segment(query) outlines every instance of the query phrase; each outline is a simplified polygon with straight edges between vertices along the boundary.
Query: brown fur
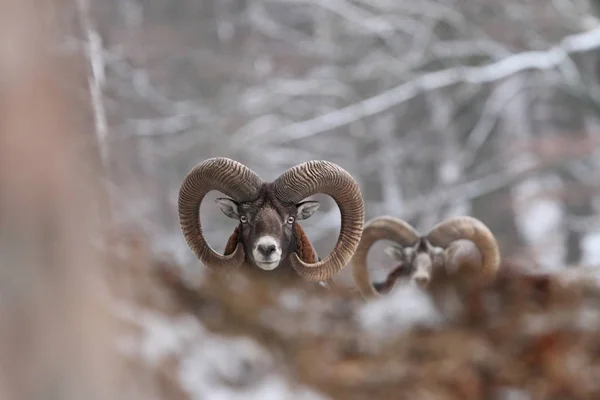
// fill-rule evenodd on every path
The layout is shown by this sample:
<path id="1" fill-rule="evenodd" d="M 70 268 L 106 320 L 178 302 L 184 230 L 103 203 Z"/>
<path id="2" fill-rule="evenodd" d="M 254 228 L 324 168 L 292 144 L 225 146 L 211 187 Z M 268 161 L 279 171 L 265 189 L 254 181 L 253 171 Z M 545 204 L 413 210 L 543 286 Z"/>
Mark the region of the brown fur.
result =
<path id="1" fill-rule="evenodd" d="M 317 263 L 317 256 L 306 234 L 300 225 L 296 223 L 294 233 L 295 231 L 297 249 L 296 252 L 301 260 L 306 263 Z M 229 238 L 224 251 L 224 255 L 232 254 L 236 247 L 239 240 L 239 226 L 237 226 Z"/>
<path id="2" fill-rule="evenodd" d="M 317 263 L 317 256 L 306 234 L 300 225 L 296 223 L 295 228 L 295 232 L 297 248 L 296 252 L 301 260 L 306 263 Z"/>
<path id="3" fill-rule="evenodd" d="M 224 250 L 224 255 L 229 255 L 233 253 L 236 247 L 239 240 L 239 226 L 237 226 L 228 240 Z"/>

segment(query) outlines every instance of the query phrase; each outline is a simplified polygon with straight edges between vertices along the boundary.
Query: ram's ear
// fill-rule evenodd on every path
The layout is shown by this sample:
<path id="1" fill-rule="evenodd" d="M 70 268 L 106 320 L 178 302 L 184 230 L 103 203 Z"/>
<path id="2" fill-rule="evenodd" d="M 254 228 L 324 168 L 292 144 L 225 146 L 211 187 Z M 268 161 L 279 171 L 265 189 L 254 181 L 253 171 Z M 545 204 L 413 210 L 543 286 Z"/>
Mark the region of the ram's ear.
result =
<path id="1" fill-rule="evenodd" d="M 384 253 L 393 260 L 396 261 L 404 261 L 404 254 L 402 248 L 397 246 L 389 246 L 384 249 Z"/>
<path id="2" fill-rule="evenodd" d="M 316 212 L 320 205 L 319 201 L 303 201 L 305 202 L 298 203 L 296 207 L 297 207 L 297 220 L 304 220 L 309 218 Z"/>
<path id="3" fill-rule="evenodd" d="M 215 201 L 219 206 L 221 210 L 224 214 L 230 218 L 235 219 L 239 219 L 238 203 L 233 200 L 229 198 L 217 198 Z"/>

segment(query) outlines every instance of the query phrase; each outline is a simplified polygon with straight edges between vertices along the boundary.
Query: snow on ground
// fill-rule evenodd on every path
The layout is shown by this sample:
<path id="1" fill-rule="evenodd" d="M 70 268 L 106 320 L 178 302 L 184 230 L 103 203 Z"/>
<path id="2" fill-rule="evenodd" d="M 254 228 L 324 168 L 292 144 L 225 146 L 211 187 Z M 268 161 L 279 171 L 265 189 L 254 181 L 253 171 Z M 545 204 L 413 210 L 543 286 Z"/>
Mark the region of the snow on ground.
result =
<path id="1" fill-rule="evenodd" d="M 195 317 L 189 315 L 173 317 L 148 310 L 135 309 L 122 306 L 117 310 L 122 318 L 137 325 L 142 328 L 141 339 L 137 334 L 123 339 L 119 344 L 120 349 L 126 354 L 139 357 L 151 366 L 157 367 L 165 358 L 175 356 L 180 361 L 177 374 L 181 388 L 190 395 L 192 399 L 231 400 L 253 399 L 268 400 L 284 400 L 288 399 L 307 400 L 325 400 L 327 397 L 292 382 L 284 375 L 280 373 L 281 369 L 267 350 L 251 339 L 244 337 L 223 337 L 212 334 L 205 329 Z"/>
<path id="2" fill-rule="evenodd" d="M 358 321 L 363 330 L 381 337 L 393 337 L 418 325 L 432 327 L 442 322 L 442 316 L 436 308 L 430 297 L 420 289 L 410 283 L 405 284 L 398 284 L 390 294 L 377 298 L 362 305 L 358 311 Z"/>

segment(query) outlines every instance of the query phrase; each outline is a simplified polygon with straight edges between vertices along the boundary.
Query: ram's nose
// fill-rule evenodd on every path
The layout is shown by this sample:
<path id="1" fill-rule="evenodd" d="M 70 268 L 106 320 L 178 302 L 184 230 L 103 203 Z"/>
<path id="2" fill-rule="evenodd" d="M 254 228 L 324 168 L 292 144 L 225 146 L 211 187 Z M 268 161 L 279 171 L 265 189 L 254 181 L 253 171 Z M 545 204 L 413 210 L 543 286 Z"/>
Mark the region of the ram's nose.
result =
<path id="1" fill-rule="evenodd" d="M 424 288 L 428 285 L 430 279 L 426 276 L 417 276 L 413 278 L 415 282 L 419 287 Z"/>
<path id="2" fill-rule="evenodd" d="M 282 253 L 281 248 L 277 240 L 270 236 L 263 236 L 255 244 L 253 248 L 252 254 L 255 261 L 260 268 L 267 270 L 274 269 L 278 264 L 281 258 Z"/>
<path id="3" fill-rule="evenodd" d="M 271 243 L 269 244 L 258 244 L 257 249 L 262 256 L 266 258 L 269 258 L 276 250 L 276 245 Z"/>

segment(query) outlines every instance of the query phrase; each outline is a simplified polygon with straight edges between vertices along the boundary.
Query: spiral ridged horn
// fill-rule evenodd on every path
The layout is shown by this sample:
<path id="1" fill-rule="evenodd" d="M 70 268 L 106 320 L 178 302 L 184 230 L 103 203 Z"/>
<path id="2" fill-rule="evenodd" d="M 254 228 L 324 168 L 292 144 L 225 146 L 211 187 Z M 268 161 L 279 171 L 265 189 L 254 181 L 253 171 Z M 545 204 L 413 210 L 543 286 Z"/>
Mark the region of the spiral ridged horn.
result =
<path id="1" fill-rule="evenodd" d="M 460 252 L 460 246 L 465 246 L 460 242 L 467 240 L 473 243 L 477 248 L 481 255 L 481 261 L 477 263 L 480 269 L 476 277 L 486 280 L 492 279 L 497 275 L 500 264 L 500 255 L 499 246 L 493 234 L 484 223 L 475 218 L 467 216 L 460 216 L 451 218 L 434 226 L 426 238 L 435 246 L 446 248 L 446 263 L 450 263 L 449 268 L 457 270 L 459 266 L 464 263 L 473 264 L 473 251 Z"/>
<path id="2" fill-rule="evenodd" d="M 214 251 L 206 241 L 203 235 L 199 212 L 201 203 L 207 193 L 213 190 L 217 190 L 239 202 L 251 201 L 257 197 L 263 182 L 257 174 L 239 162 L 223 157 L 217 157 L 203 161 L 192 169 L 185 178 L 179 191 L 178 208 L 180 225 L 187 243 L 198 259 L 211 270 L 228 270 L 239 266 L 244 262 L 245 254 L 242 246 L 239 242 L 234 252 L 226 257 Z"/>
<path id="3" fill-rule="evenodd" d="M 380 216 L 371 219 L 364 225 L 363 229 L 362 238 L 352 259 L 353 271 L 354 280 L 361 294 L 365 298 L 370 298 L 379 296 L 370 279 L 367 264 L 367 258 L 370 248 L 377 242 L 381 240 L 389 240 L 394 242 L 403 246 L 410 246 L 415 244 L 419 238 L 418 232 L 406 222 L 400 219 L 389 216 Z"/>
<path id="4" fill-rule="evenodd" d="M 297 273 L 306 280 L 314 282 L 327 280 L 342 269 L 350 260 L 360 242 L 364 217 L 364 205 L 362 195 L 358 184 L 350 174 L 338 165 L 327 161 L 313 160 L 298 165 L 287 170 L 273 182 L 273 189 L 275 197 L 284 203 L 297 203 L 310 196 L 319 193 L 327 194 L 333 198 L 340 210 L 341 216 L 341 226 L 337 242 L 333 250 L 324 260 L 314 263 L 304 263 L 295 252 L 289 255 L 289 261 Z"/>

